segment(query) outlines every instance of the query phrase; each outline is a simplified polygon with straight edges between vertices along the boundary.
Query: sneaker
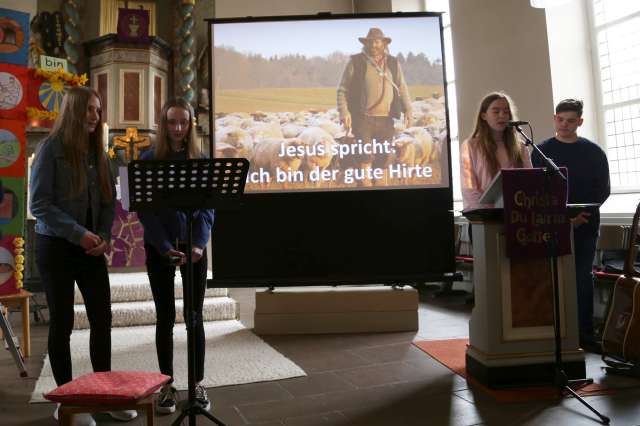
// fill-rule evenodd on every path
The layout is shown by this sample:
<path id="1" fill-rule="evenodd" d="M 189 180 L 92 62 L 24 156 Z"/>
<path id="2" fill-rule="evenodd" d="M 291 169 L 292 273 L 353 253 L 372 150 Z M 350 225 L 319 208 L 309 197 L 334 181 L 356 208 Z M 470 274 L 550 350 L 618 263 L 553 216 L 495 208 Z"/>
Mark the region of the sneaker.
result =
<path id="1" fill-rule="evenodd" d="M 96 423 L 91 414 L 87 413 L 81 413 L 73 415 L 73 426 L 96 426 Z M 58 421 L 58 412 L 61 404 L 59 402 L 54 411 L 53 416 L 56 421 Z"/>
<path id="2" fill-rule="evenodd" d="M 172 385 L 166 385 L 162 387 L 158 400 L 156 404 L 156 412 L 160 414 L 170 414 L 175 412 L 176 408 L 176 390 Z"/>
<path id="3" fill-rule="evenodd" d="M 119 410 L 117 411 L 109 411 L 108 413 L 112 418 L 116 420 L 126 422 L 124 421 L 129 421 L 137 417 L 138 414 L 136 410 Z"/>
<path id="4" fill-rule="evenodd" d="M 207 394 L 206 388 L 200 384 L 197 384 L 195 388 L 195 402 L 201 406 L 204 410 L 209 411 L 211 406 L 211 404 Z"/>
<path id="5" fill-rule="evenodd" d="M 73 425 L 76 426 L 96 426 L 96 423 L 91 414 L 87 413 L 81 413 L 73 415 L 74 419 Z"/>

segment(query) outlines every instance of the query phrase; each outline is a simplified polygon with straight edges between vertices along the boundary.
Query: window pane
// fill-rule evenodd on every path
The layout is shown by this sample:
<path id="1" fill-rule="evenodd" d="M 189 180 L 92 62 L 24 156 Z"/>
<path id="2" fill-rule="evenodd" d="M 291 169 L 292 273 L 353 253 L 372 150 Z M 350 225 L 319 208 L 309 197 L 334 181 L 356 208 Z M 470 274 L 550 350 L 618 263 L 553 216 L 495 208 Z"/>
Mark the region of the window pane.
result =
<path id="1" fill-rule="evenodd" d="M 625 102 L 633 98 L 633 94 L 638 94 L 640 87 L 640 17 L 630 19 L 619 23 L 599 32 L 598 37 L 598 54 L 600 61 L 600 72 L 602 80 L 602 94 L 606 105 L 614 103 Z"/>
<path id="2" fill-rule="evenodd" d="M 640 128 L 635 128 L 640 125 L 640 100 L 636 100 L 633 104 L 605 109 L 606 131 L 606 142 L 611 178 L 611 184 L 619 189 L 624 188 L 638 188 L 640 184 Z"/>
<path id="3" fill-rule="evenodd" d="M 594 0 L 593 5 L 595 25 L 598 26 L 624 17 L 634 13 L 640 11 L 640 3 L 636 0 Z"/>

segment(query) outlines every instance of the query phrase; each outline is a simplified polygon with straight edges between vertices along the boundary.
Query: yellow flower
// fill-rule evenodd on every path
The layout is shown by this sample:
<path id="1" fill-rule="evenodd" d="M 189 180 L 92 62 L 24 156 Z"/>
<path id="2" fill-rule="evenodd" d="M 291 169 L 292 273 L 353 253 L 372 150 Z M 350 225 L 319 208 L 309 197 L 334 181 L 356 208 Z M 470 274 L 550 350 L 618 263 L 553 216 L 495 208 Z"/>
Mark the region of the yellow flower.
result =
<path id="1" fill-rule="evenodd" d="M 83 85 L 83 86 L 87 83 L 88 79 L 86 75 L 86 73 L 85 73 L 81 75 L 77 78 L 78 85 Z"/>

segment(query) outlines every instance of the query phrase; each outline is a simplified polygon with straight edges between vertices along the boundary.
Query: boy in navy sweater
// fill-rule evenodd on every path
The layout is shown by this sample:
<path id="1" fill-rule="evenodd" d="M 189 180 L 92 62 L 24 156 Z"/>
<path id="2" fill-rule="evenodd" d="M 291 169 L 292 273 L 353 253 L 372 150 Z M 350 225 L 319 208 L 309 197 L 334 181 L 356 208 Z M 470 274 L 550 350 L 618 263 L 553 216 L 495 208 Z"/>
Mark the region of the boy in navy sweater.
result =
<path id="1" fill-rule="evenodd" d="M 597 144 L 577 135 L 577 130 L 582 124 L 583 101 L 567 98 L 556 106 L 554 118 L 555 136 L 541 143 L 539 147 L 543 153 L 549 157 L 560 167 L 566 167 L 568 171 L 568 204 L 604 203 L 610 193 L 610 187 L 608 161 L 604 152 Z M 571 219 L 574 229 L 574 242 L 580 337 L 581 346 L 586 349 L 597 347 L 594 340 L 593 321 L 593 281 L 592 268 L 599 231 L 600 217 L 598 208 L 594 207 L 582 211 Z M 545 167 L 542 158 L 534 151 L 532 157 L 533 167 Z"/>

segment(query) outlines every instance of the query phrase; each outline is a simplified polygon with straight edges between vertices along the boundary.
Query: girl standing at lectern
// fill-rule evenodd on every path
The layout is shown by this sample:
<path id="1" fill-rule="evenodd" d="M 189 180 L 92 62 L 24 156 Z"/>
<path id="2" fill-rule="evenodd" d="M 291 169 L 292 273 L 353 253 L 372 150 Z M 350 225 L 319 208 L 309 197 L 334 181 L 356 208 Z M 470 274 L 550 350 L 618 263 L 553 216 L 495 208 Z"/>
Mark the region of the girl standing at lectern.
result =
<path id="1" fill-rule="evenodd" d="M 90 328 L 90 358 L 94 372 L 110 371 L 111 367 L 111 312 L 109 279 L 104 254 L 108 248 L 114 216 L 115 190 L 102 143 L 102 117 L 100 97 L 96 91 L 87 87 L 69 88 L 63 99 L 60 111 L 49 136 L 42 143 L 34 161 L 30 180 L 31 192 L 30 208 L 35 219 L 35 242 L 36 262 L 45 290 L 50 316 L 48 351 L 52 372 L 57 385 L 62 385 L 72 380 L 72 364 L 70 346 L 70 338 L 74 322 L 74 283 L 78 285 L 83 297 Z M 137 413 L 130 410 L 109 413 L 117 420 L 131 420 Z M 89 414 L 77 414 L 75 425 L 96 425 Z M 57 418 L 57 407 L 53 417 Z"/>
<path id="2" fill-rule="evenodd" d="M 184 282 L 186 278 L 186 263 L 187 219 L 185 213 L 171 208 L 162 210 L 142 211 L 137 214 L 144 228 L 144 237 L 146 256 L 146 265 L 156 310 L 156 347 L 159 366 L 162 373 L 173 377 L 173 329 L 176 317 L 174 283 L 176 267 L 179 267 Z M 210 404 L 206 390 L 201 384 L 204 376 L 205 340 L 203 320 L 203 305 L 206 286 L 207 266 L 206 247 L 214 220 L 214 212 L 211 208 L 194 211 L 193 220 L 192 274 L 196 331 L 196 351 L 195 355 L 196 389 L 196 402 L 208 411 Z M 153 150 L 147 151 L 141 156 L 141 160 L 185 160 L 202 158 L 196 139 L 193 108 L 184 99 L 178 98 L 168 101 L 163 107 L 156 141 Z M 162 388 L 156 408 L 157 413 L 173 413 L 176 408 L 176 390 L 172 385 L 173 380 Z"/>
<path id="3" fill-rule="evenodd" d="M 491 206 L 479 204 L 479 200 L 491 181 L 501 168 L 532 168 L 529 152 L 519 140 L 514 129 L 508 126 L 509 121 L 514 120 L 515 108 L 513 102 L 508 95 L 502 92 L 494 92 L 485 96 L 480 105 L 474 130 L 471 136 L 460 145 L 460 162 L 461 184 L 464 210 Z"/>

